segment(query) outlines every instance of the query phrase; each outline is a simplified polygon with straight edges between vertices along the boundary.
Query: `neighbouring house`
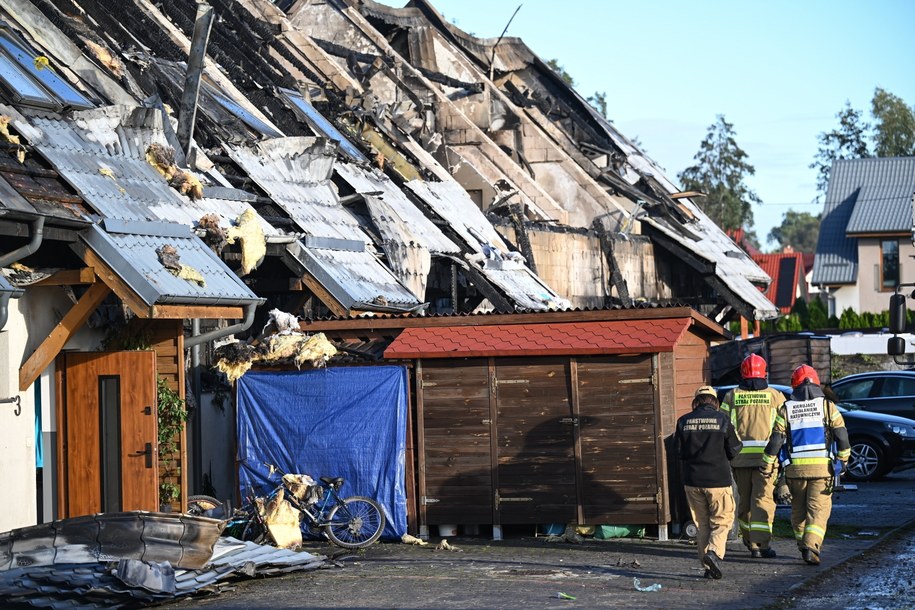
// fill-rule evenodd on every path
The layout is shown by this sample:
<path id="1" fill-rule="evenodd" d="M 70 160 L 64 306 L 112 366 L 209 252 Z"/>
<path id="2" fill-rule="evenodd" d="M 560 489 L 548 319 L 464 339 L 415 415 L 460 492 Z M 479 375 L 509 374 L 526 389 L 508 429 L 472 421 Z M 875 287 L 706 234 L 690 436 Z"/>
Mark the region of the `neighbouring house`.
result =
<path id="1" fill-rule="evenodd" d="M 887 309 L 890 296 L 899 284 L 915 282 L 913 231 L 913 200 L 915 196 L 915 157 L 836 160 L 832 167 L 824 205 L 811 282 L 824 292 L 829 315 L 840 316 L 846 308 L 858 312 L 880 312 Z"/>
<path id="2" fill-rule="evenodd" d="M 233 411 L 201 392 L 216 338 L 263 335 L 271 309 L 338 327 L 369 328 L 390 318 L 403 327 L 433 319 L 460 327 L 464 318 L 511 326 L 565 310 L 563 325 L 577 319 L 679 318 L 684 328 L 659 344 L 645 342 L 649 329 L 610 351 L 536 354 L 560 359 L 563 374 L 573 369 L 570 358 L 639 355 L 641 369 L 659 374 L 644 416 L 672 418 L 666 395 L 682 409 L 688 386 L 704 381 L 708 342 L 721 335 L 718 325 L 737 317 L 763 321 L 779 313 L 759 291 L 770 279 L 638 150 L 515 38 L 497 46 L 455 34 L 426 2 L 417 10 L 346 1 L 285 3 L 288 14 L 267 0 L 213 0 L 209 6 L 171 0 L 90 0 L 75 10 L 71 0 L 14 1 L 0 4 L 0 388 L 0 486 L 22 501 L 0 515 L 0 530 L 88 512 L 158 508 L 163 485 L 176 509 L 220 469 L 221 498 L 234 493 Z M 156 431 L 157 379 L 196 406 L 190 425 L 170 455 L 160 454 Z M 626 432 L 617 442 L 655 446 L 644 458 L 656 481 L 650 523 L 667 523 L 659 442 L 669 427 L 657 423 Z M 195 26 L 216 15 L 205 56 L 189 59 Z M 199 86 L 196 103 L 184 98 L 188 73 Z M 479 58 L 497 50 L 498 69 L 488 71 Z M 344 350 L 363 339 L 356 335 L 334 339 Z M 603 405 L 600 393 L 587 408 Z"/>
<path id="3" fill-rule="evenodd" d="M 812 270 L 814 254 L 789 251 L 780 253 L 758 253 L 752 255 L 753 259 L 767 275 L 771 277 L 772 281 L 764 292 L 766 298 L 776 305 L 782 314 L 788 314 L 797 300 L 808 301 L 811 294 L 809 283 L 809 274 Z"/>

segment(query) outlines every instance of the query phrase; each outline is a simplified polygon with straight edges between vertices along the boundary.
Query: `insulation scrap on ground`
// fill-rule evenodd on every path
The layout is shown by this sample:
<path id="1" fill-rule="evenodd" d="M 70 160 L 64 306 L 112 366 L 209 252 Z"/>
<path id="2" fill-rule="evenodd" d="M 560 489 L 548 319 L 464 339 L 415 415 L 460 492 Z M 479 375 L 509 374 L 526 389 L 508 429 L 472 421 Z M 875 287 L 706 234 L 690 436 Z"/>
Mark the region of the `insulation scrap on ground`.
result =
<path id="1" fill-rule="evenodd" d="M 250 369 L 253 364 L 258 362 L 276 364 L 291 361 L 299 368 L 307 362 L 313 367 L 321 367 L 338 352 L 322 332 L 310 336 L 300 332 L 288 332 L 269 336 L 256 348 L 250 345 L 241 343 L 233 343 L 222 346 L 215 351 L 217 369 L 226 374 L 230 382 L 234 382 Z"/>
<path id="2" fill-rule="evenodd" d="M 227 231 L 227 242 L 232 245 L 237 239 L 240 243 L 242 259 L 241 275 L 246 275 L 258 266 L 266 255 L 266 237 L 253 210 L 247 209 L 237 219 L 235 225 Z"/>
<path id="3" fill-rule="evenodd" d="M 266 503 L 264 517 L 267 528 L 277 547 L 282 548 L 296 548 L 302 545 L 302 534 L 299 521 L 300 513 L 285 497 L 286 490 L 281 487 L 276 495 Z"/>

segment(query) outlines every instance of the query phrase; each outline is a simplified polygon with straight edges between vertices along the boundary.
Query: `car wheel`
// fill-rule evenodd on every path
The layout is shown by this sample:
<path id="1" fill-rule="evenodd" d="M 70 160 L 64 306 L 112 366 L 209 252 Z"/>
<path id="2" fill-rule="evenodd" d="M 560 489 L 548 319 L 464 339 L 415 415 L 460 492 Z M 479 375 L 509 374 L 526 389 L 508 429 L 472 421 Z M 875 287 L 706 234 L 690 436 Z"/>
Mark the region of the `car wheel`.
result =
<path id="1" fill-rule="evenodd" d="M 865 439 L 856 439 L 851 442 L 851 453 L 845 474 L 848 479 L 855 481 L 871 481 L 881 478 L 885 473 L 884 454 L 882 448 L 873 441 Z"/>

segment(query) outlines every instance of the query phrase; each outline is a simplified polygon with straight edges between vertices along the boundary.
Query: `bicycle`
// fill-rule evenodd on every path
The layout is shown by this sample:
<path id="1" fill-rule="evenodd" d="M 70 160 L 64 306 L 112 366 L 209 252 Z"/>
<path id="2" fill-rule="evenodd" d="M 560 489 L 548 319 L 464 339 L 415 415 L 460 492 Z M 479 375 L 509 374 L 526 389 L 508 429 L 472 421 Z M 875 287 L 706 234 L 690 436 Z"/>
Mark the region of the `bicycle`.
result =
<path id="1" fill-rule="evenodd" d="M 250 540 L 260 543 L 270 534 L 264 519 L 263 506 L 275 497 L 281 489 L 285 491 L 283 500 L 288 502 L 298 511 L 300 528 L 305 535 L 319 530 L 334 544 L 343 548 L 355 549 L 369 546 L 380 538 L 386 523 L 385 515 L 380 505 L 373 499 L 361 496 L 340 497 L 339 492 L 345 481 L 342 477 L 321 477 L 319 482 L 311 486 L 307 498 L 294 486 L 301 475 L 290 475 L 283 473 L 282 482 L 265 498 L 253 498 L 244 509 L 238 510 L 228 522 L 224 532 L 244 540 Z M 190 496 L 187 513 L 199 515 L 214 511 L 223 504 L 210 496 Z M 269 464 L 272 473 L 281 471 Z"/>

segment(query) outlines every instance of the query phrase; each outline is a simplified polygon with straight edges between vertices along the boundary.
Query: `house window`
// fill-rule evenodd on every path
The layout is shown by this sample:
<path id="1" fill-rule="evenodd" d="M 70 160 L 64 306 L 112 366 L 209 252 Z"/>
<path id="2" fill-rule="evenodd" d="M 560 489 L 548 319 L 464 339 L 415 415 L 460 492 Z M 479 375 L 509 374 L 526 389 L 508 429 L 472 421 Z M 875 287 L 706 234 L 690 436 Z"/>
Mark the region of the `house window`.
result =
<path id="1" fill-rule="evenodd" d="M 10 99 L 13 103 L 30 105 L 57 110 L 68 108 L 91 108 L 95 105 L 67 82 L 58 76 L 52 67 L 36 63 L 37 54 L 29 49 L 25 43 L 20 41 L 8 30 L 0 28 L 0 83 Z"/>
<path id="2" fill-rule="evenodd" d="M 226 111 L 255 131 L 266 137 L 275 138 L 283 137 L 285 135 L 262 120 L 233 100 L 224 93 L 208 83 L 204 83 L 203 91 L 214 101 Z"/>
<path id="3" fill-rule="evenodd" d="M 336 142 L 341 150 L 355 162 L 367 162 L 366 158 L 353 143 L 326 118 L 311 105 L 301 94 L 282 88 L 281 93 L 292 106 L 296 114 L 306 122 L 315 133 Z"/>
<path id="4" fill-rule="evenodd" d="M 899 245 L 898 240 L 881 240 L 881 281 L 880 286 L 883 291 L 894 290 L 899 283 Z"/>

